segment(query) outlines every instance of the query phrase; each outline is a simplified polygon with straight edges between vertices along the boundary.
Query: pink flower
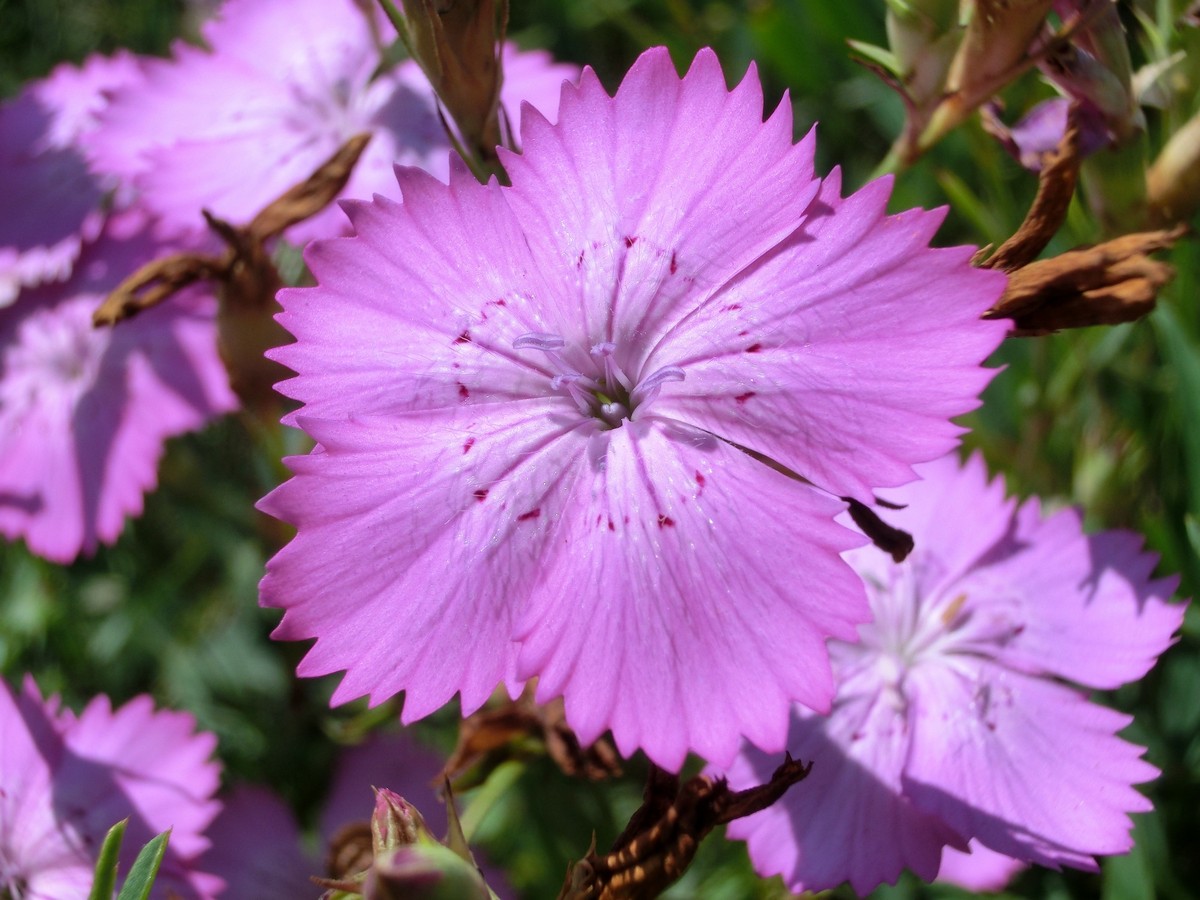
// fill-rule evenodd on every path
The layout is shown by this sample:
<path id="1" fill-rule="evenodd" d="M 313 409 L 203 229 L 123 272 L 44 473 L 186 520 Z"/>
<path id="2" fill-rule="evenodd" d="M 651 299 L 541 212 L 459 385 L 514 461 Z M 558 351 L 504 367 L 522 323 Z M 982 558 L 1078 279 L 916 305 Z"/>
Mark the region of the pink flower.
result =
<path id="1" fill-rule="evenodd" d="M 11 304 L 23 287 L 67 278 L 84 242 L 96 239 L 104 218 L 101 206 L 108 185 L 89 172 L 78 140 L 95 127 L 95 117 L 104 104 L 104 92 L 134 78 L 135 65 L 131 56 L 120 55 L 113 58 L 91 57 L 81 69 L 62 64 L 47 78 L 27 86 L 18 96 L 0 106 L 0 207 L 5 213 L 0 218 L 0 308 Z"/>
<path id="2" fill-rule="evenodd" d="M 990 483 L 978 456 L 961 469 L 952 457 L 920 469 L 927 481 L 887 496 L 907 507 L 895 515 L 896 523 L 914 534 L 917 550 L 900 566 L 873 550 L 857 550 L 848 556 L 868 586 L 875 622 L 860 629 L 861 642 L 830 647 L 840 691 L 828 718 L 797 710 L 787 747 L 794 757 L 814 761 L 813 773 L 772 808 L 728 827 L 730 836 L 746 840 L 757 869 L 765 875 L 781 874 L 791 890 L 825 890 L 848 880 L 859 894 L 896 879 L 904 867 L 931 881 L 942 866 L 950 879 L 995 888 L 1018 866 L 1003 867 L 996 854 L 1047 866 L 1096 869 L 1095 856 L 1125 852 L 1131 847 L 1129 813 L 1151 808 L 1132 785 L 1151 780 L 1158 772 L 1140 758 L 1144 750 L 1117 737 L 1131 718 L 1090 701 L 1082 688 L 1112 689 L 1142 676 L 1167 646 L 1182 620 L 1183 605 L 1167 603 L 1175 582 L 1150 579 L 1155 559 L 1140 551 L 1140 539 L 1121 531 L 1085 536 L 1074 510 L 1043 517 L 1038 501 L 1007 501 L 1000 481 Z M 728 770 L 734 786 L 756 782 L 779 761 L 749 749 Z M 943 847 L 967 848 L 983 847 L 982 859 L 944 858 Z"/>
<path id="3" fill-rule="evenodd" d="M 143 494 L 155 484 L 157 463 L 166 438 L 200 427 L 212 417 L 237 405 L 217 352 L 213 298 L 188 293 L 113 329 L 94 329 L 90 316 L 110 288 L 158 249 L 142 230 L 144 217 L 135 210 L 111 218 L 98 242 L 85 248 L 69 281 L 24 291 L 14 305 L 0 311 L 0 532 L 10 539 L 24 538 L 32 552 L 61 563 L 116 540 L 127 516 L 141 513 Z"/>
<path id="4" fill-rule="evenodd" d="M 447 172 L 450 147 L 437 115 L 428 82 L 412 62 L 374 78 L 384 46 L 397 36 L 381 15 L 370 19 L 356 0 L 228 0 L 201 31 L 212 52 L 178 43 L 172 61 L 147 61 L 142 81 L 118 92 L 91 147 L 96 167 L 128 178 L 141 190 L 143 202 L 161 217 L 168 228 L 180 231 L 203 229 L 202 207 L 231 222 L 245 223 L 286 189 L 304 180 L 351 136 L 366 131 L 374 135 L 344 192 L 345 197 L 368 197 L 378 191 L 396 194 L 392 164 L 418 165 L 440 174 Z M 520 60 L 515 77 L 505 82 L 504 102 L 514 106 L 528 94 L 553 95 L 552 114 L 562 80 L 577 74 L 573 67 L 552 65 L 543 54 L 523 55 L 510 50 L 505 58 Z M 290 229 L 287 236 L 296 243 L 345 232 L 345 217 L 334 205 L 319 215 Z"/>
<path id="5" fill-rule="evenodd" d="M 212 797 L 219 783 L 219 766 L 210 759 L 216 742 L 212 734 L 196 733 L 194 720 L 187 714 L 155 710 L 150 697 L 140 696 L 114 711 L 105 697 L 94 698 L 79 716 L 60 708 L 57 698 L 43 700 L 30 677 L 19 695 L 0 683 L 0 881 L 0 894 L 26 900 L 54 900 L 86 896 L 91 886 L 96 857 L 109 827 L 128 817 L 120 871 L 127 872 L 138 851 L 154 835 L 171 828 L 169 847 L 152 896 L 163 899 L 170 892 L 186 900 L 213 897 L 223 884 L 219 878 L 197 870 L 194 863 L 209 844 L 202 834 L 220 808 Z"/>
<path id="6" fill-rule="evenodd" d="M 860 583 L 838 554 L 861 540 L 833 521 L 848 494 L 870 503 L 873 488 L 911 480 L 910 464 L 945 453 L 961 430 L 946 420 L 971 408 L 991 373 L 979 367 L 1004 330 L 977 319 L 1002 289 L 1003 277 L 969 267 L 970 248 L 928 249 L 942 214 L 917 211 L 887 217 L 887 179 L 843 199 L 837 172 L 822 180 L 813 175 L 814 138 L 793 146 L 788 102 L 763 123 L 761 87 L 753 71 L 730 93 L 712 51 L 702 51 L 682 82 L 664 49 L 639 58 L 613 99 L 586 69 L 579 87 L 564 89 L 558 126 L 526 110 L 521 155 L 503 154 L 513 187 L 478 184 L 459 168 L 446 186 L 419 170 L 400 171 L 402 201 L 347 204 L 357 236 L 318 244 L 307 255 L 320 287 L 281 292 L 282 322 L 299 340 L 274 356 L 299 374 L 280 389 L 305 403 L 296 420 L 322 446 L 290 463 L 295 477 L 263 501 L 262 509 L 299 527 L 298 536 L 268 564 L 263 602 L 287 610 L 276 637 L 318 639 L 298 670 L 306 676 L 346 669 L 335 703 L 366 693 L 376 702 L 403 690 L 406 722 L 431 713 L 459 693 L 464 714 L 479 708 L 502 681 L 512 690 L 537 677 L 539 701 L 563 695 L 568 721 L 586 743 L 610 728 L 623 754 L 642 748 L 663 767 L 678 768 L 689 750 L 728 763 L 744 736 L 764 748 L 783 749 L 792 702 L 827 710 L 834 689 L 824 644 L 829 635 L 849 640 L 869 613 Z M 788 478 L 743 447 L 798 472 L 821 488 Z"/>
<path id="7" fill-rule="evenodd" d="M 303 849 L 300 825 L 284 800 L 262 787 L 240 785 L 227 796 L 222 812 L 207 831 L 213 846 L 201 863 L 227 881 L 226 896 L 233 900 L 293 900 L 318 893 L 308 876 L 326 874 L 326 859 L 332 841 L 345 827 L 368 822 L 374 808 L 373 788 L 387 788 L 399 794 L 417 808 L 432 834 L 441 838 L 448 828 L 443 800 L 436 796 L 432 784 L 442 770 L 442 760 L 403 734 L 377 737 L 341 753 L 319 817 L 320 853 L 312 854 Z M 489 871 L 488 883 L 505 891 L 502 877 Z"/>

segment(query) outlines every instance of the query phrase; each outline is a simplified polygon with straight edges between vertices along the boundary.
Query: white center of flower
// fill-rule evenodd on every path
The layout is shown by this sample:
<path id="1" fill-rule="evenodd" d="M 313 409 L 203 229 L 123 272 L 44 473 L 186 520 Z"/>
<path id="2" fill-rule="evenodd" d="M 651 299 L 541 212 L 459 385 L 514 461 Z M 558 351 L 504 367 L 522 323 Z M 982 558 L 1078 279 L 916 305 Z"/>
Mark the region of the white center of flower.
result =
<path id="1" fill-rule="evenodd" d="M 95 329 L 90 318 L 96 300 L 90 297 L 81 297 L 54 308 L 37 310 L 29 314 L 19 325 L 15 339 L 4 352 L 0 370 L 4 374 L 0 386 L 0 410 L 12 414 L 36 406 L 47 407 L 61 404 L 71 410 L 94 383 L 98 375 L 102 359 L 111 339 L 111 329 Z"/>
<path id="2" fill-rule="evenodd" d="M 602 342 L 592 346 L 588 355 L 593 364 L 590 373 L 581 371 L 564 359 L 561 352 L 566 346 L 566 340 L 558 335 L 543 333 L 528 333 L 516 339 L 512 346 L 517 350 L 533 349 L 543 352 L 557 373 L 550 380 L 550 388 L 568 396 L 583 415 L 597 420 L 606 428 L 618 427 L 624 419 L 632 418 L 636 409 L 652 401 L 665 383 L 683 381 L 686 373 L 678 366 L 665 366 L 636 382 L 621 369 L 616 359 L 617 345 L 611 342 Z"/>
<path id="3" fill-rule="evenodd" d="M 860 628 L 860 643 L 830 642 L 843 680 L 853 673 L 864 674 L 893 708 L 903 714 L 909 703 L 907 679 L 910 673 L 926 665 L 947 666 L 964 672 L 973 669 L 979 661 L 993 659 L 1023 630 L 1019 600 L 1007 595 L 1003 585 L 985 586 L 976 580 L 970 584 L 942 584 L 931 593 L 927 586 L 941 581 L 926 563 L 924 572 L 919 552 L 902 565 L 891 567 L 883 583 L 871 577 L 866 578 L 874 621 Z M 979 715 L 986 715 L 989 687 L 985 683 L 979 686 Z"/>

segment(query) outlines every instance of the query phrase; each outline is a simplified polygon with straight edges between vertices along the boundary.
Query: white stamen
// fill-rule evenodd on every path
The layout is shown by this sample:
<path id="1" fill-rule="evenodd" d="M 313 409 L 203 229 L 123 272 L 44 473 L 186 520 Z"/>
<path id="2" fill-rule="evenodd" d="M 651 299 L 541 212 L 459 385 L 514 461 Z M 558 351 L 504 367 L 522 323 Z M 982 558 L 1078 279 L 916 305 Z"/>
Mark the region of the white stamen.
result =
<path id="1" fill-rule="evenodd" d="M 683 369 L 677 366 L 667 366 L 657 370 L 637 385 L 630 396 L 631 406 L 636 406 L 649 400 L 656 396 L 663 384 L 670 382 L 679 382 L 685 380 L 685 373 Z"/>
<path id="2" fill-rule="evenodd" d="M 565 340 L 560 336 L 547 333 L 527 333 L 515 339 L 512 347 L 517 350 L 532 348 L 547 352 L 561 350 L 565 345 Z"/>
<path id="3" fill-rule="evenodd" d="M 624 389 L 629 390 L 631 386 L 631 382 L 616 363 L 614 356 L 616 344 L 612 342 L 602 342 L 593 346 L 590 351 L 590 355 L 601 360 L 604 367 L 605 384 L 611 388 L 617 384 L 621 385 Z"/>

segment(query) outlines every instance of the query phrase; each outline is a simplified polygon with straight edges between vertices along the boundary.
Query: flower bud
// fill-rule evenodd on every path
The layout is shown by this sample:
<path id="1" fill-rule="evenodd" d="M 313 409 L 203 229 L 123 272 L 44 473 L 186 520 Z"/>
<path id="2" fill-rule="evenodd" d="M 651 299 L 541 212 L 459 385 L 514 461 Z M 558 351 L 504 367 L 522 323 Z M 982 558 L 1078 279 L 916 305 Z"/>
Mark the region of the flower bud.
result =
<path id="1" fill-rule="evenodd" d="M 405 41 L 407 48 L 433 86 L 439 99 L 456 125 L 466 150 L 486 161 L 494 158 L 494 148 L 502 142 L 499 120 L 499 98 L 502 75 L 500 45 L 507 16 L 507 0 L 407 0 L 402 11 L 388 10 Z"/>
<path id="2" fill-rule="evenodd" d="M 434 840 L 418 810 L 396 793 L 388 789 L 375 789 L 375 806 L 371 821 L 372 846 L 376 858 L 382 858 L 386 853 L 402 846 L 414 844 L 423 839 Z"/>
<path id="3" fill-rule="evenodd" d="M 1082 23 L 1072 32 L 1069 44 L 1046 57 L 1039 68 L 1063 92 L 1083 105 L 1091 106 L 1101 114 L 1116 143 L 1123 143 L 1135 133 L 1145 129 L 1145 121 L 1137 105 L 1132 85 L 1131 62 L 1125 33 L 1112 0 L 1059 0 L 1055 6 L 1064 20 L 1077 15 Z"/>
<path id="4" fill-rule="evenodd" d="M 889 48 L 899 67 L 897 72 L 909 97 L 917 107 L 922 107 L 942 95 L 944 82 L 961 34 L 957 12 L 958 0 L 919 0 L 911 2 L 888 0 L 886 23 Z"/>
<path id="5" fill-rule="evenodd" d="M 380 856 L 369 871 L 362 887 L 364 900 L 489 900 L 491 894 L 477 868 L 440 843 L 422 842 L 400 847 Z"/>

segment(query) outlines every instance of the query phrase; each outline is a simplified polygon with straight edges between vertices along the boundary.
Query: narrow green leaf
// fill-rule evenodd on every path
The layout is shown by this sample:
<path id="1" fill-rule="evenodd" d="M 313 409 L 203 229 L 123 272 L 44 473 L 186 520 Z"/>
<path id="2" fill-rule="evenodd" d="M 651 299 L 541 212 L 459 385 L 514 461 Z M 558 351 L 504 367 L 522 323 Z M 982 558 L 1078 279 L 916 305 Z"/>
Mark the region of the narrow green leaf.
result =
<path id="1" fill-rule="evenodd" d="M 169 830 L 158 835 L 145 845 L 139 853 L 116 900 L 147 900 L 165 854 L 170 834 Z"/>
<path id="2" fill-rule="evenodd" d="M 902 78 L 904 74 L 904 69 L 903 65 L 894 53 L 884 48 L 856 40 L 850 39 L 846 42 L 853 50 L 866 60 L 879 66 L 898 77 Z"/>
<path id="3" fill-rule="evenodd" d="M 124 819 L 110 828 L 102 844 L 96 864 L 93 884 L 87 900 L 111 900 L 115 886 L 117 873 L 119 851 L 122 843 L 128 819 Z"/>

